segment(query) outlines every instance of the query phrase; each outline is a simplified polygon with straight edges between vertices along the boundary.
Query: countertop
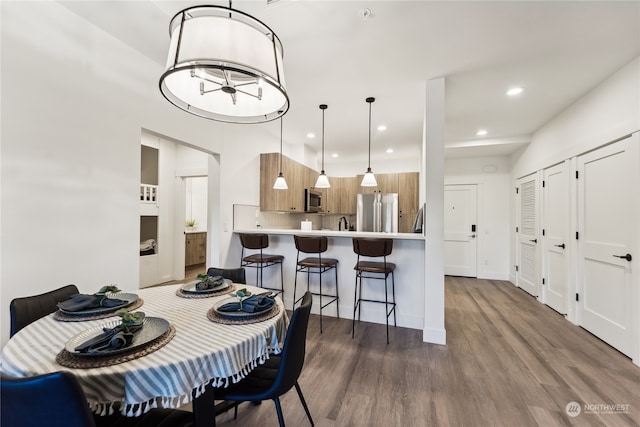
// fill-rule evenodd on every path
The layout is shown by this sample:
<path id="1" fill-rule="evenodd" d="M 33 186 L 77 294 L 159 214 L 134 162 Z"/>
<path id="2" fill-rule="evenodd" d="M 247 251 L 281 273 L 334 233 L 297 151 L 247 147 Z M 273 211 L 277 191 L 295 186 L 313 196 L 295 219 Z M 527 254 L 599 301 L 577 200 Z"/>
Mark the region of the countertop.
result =
<path id="1" fill-rule="evenodd" d="M 389 238 L 403 240 L 424 240 L 425 236 L 420 233 L 395 233 L 373 232 L 342 231 L 330 230 L 311 230 L 289 229 L 235 229 L 233 233 L 263 233 L 273 235 L 311 235 L 333 237 L 343 237 L 347 238 L 358 237 Z"/>

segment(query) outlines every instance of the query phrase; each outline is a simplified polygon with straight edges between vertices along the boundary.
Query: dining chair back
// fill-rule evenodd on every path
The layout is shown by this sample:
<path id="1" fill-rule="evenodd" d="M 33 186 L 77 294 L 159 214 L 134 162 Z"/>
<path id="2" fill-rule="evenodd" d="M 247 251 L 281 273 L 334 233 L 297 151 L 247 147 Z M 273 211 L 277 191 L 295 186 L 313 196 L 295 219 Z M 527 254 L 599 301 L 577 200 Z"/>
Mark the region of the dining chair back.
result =
<path id="1" fill-rule="evenodd" d="M 271 290 L 280 293 L 284 294 L 283 269 L 282 265 L 284 260 L 284 256 L 279 254 L 270 254 L 264 253 L 263 249 L 269 248 L 269 236 L 264 233 L 239 233 L 240 242 L 242 247 L 241 254 L 241 267 L 256 268 L 256 286 Z M 263 278 L 265 268 L 271 267 L 280 265 L 280 273 L 281 279 L 280 288 L 276 288 L 265 286 Z M 247 250 L 250 252 L 245 252 Z"/>
<path id="2" fill-rule="evenodd" d="M 51 427 L 94 427 L 95 423 L 86 401 L 84 394 L 76 378 L 68 372 L 55 372 L 50 374 L 24 378 L 13 378 L 1 373 L 0 426 L 5 427 L 40 427 L 44 425 Z"/>
<path id="3" fill-rule="evenodd" d="M 246 284 L 246 276 L 244 268 L 230 268 L 232 269 L 211 267 L 207 271 L 207 275 L 212 276 L 221 276 L 232 281 L 233 283 Z"/>
<path id="4" fill-rule="evenodd" d="M 11 321 L 10 328 L 10 337 L 14 335 L 20 330 L 29 324 L 57 310 L 57 303 L 66 300 L 69 296 L 80 293 L 75 285 L 68 285 L 58 289 L 37 295 L 13 299 L 10 304 L 10 317 Z"/>
<path id="5" fill-rule="evenodd" d="M 304 295 L 300 306 L 292 313 L 282 352 L 278 355 L 272 355 L 264 364 L 257 367 L 252 371 L 241 381 L 226 388 L 217 389 L 216 394 L 220 399 L 235 401 L 250 401 L 254 402 L 269 399 L 274 401 L 280 426 L 285 427 L 279 398 L 293 387 L 295 388 L 311 425 L 315 425 L 312 418 L 298 382 L 305 361 L 307 327 L 310 315 L 313 297 L 308 290 Z"/>
<path id="6" fill-rule="evenodd" d="M 91 414 L 86 397 L 78 381 L 71 372 L 60 371 L 51 373 L 27 378 L 17 378 L 1 373 L 0 384 L 0 426 L 5 427 L 169 427 L 193 427 L 193 415 L 187 411 L 172 409 L 153 409 L 139 417 L 128 417 L 121 415 L 117 410 L 113 415 L 103 416 Z"/>

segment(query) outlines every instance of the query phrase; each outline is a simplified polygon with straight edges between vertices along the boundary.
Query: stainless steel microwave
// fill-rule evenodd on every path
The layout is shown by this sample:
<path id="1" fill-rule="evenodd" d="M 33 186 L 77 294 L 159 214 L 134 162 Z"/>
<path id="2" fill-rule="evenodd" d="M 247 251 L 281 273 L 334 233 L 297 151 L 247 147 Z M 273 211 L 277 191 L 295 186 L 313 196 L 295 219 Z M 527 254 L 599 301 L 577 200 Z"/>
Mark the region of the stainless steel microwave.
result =
<path id="1" fill-rule="evenodd" d="M 322 199 L 322 193 L 316 190 L 308 188 L 305 191 L 305 212 L 323 212 Z"/>

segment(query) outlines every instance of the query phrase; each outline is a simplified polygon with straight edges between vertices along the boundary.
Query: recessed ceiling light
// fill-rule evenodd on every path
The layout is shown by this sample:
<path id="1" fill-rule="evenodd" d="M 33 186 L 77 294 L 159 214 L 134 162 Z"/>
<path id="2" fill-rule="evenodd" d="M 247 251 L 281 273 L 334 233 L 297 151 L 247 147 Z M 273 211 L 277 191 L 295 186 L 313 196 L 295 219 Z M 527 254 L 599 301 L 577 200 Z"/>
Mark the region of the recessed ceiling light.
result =
<path id="1" fill-rule="evenodd" d="M 392 153 L 395 151 L 391 148 L 388 148 L 386 151 L 386 153 Z"/>
<path id="2" fill-rule="evenodd" d="M 334 153 L 330 156 L 334 158 L 335 158 L 339 157 L 338 153 Z"/>
<path id="3" fill-rule="evenodd" d="M 307 136 L 309 138 L 315 138 L 315 134 L 313 133 L 308 133 Z"/>
<path id="4" fill-rule="evenodd" d="M 384 125 L 381 125 L 377 127 L 377 130 L 380 131 L 384 131 L 388 128 Z"/>
<path id="5" fill-rule="evenodd" d="M 487 130 L 481 129 L 480 131 L 479 129 L 476 133 L 477 136 L 484 136 L 488 134 Z"/>
<path id="6" fill-rule="evenodd" d="M 509 96 L 515 96 L 520 94 L 523 92 L 523 88 L 521 87 L 515 87 L 510 89 L 505 93 Z"/>

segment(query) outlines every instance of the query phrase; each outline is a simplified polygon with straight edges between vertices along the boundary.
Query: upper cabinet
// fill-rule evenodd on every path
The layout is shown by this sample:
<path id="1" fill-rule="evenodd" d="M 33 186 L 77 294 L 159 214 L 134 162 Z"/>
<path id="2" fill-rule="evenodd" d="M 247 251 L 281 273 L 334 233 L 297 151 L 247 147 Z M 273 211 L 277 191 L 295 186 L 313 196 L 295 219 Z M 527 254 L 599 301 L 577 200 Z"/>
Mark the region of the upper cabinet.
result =
<path id="1" fill-rule="evenodd" d="M 356 214 L 357 208 L 357 193 L 367 194 L 376 192 L 391 193 L 398 193 L 400 222 L 404 216 L 404 223 L 412 221 L 418 209 L 418 192 L 419 176 L 418 172 L 404 173 L 376 174 L 377 187 L 361 187 L 362 175 L 354 177 L 329 177 L 331 187 L 327 189 L 315 189 L 323 194 L 323 208 L 325 213 L 351 215 Z M 285 156 L 282 156 L 282 170 L 288 186 L 288 190 L 273 190 L 273 184 L 279 172 L 279 153 L 265 153 L 261 155 L 260 194 L 260 209 L 266 211 L 304 212 L 304 188 L 313 188 L 320 173 Z M 410 228 L 410 224 L 402 228 Z"/>
<path id="2" fill-rule="evenodd" d="M 282 156 L 282 171 L 288 186 L 288 190 L 277 190 L 273 189 L 273 185 L 280 170 L 280 153 L 261 153 L 260 172 L 260 208 L 264 211 L 304 212 L 304 191 L 310 179 L 310 174 L 307 167 L 285 156 Z"/>

